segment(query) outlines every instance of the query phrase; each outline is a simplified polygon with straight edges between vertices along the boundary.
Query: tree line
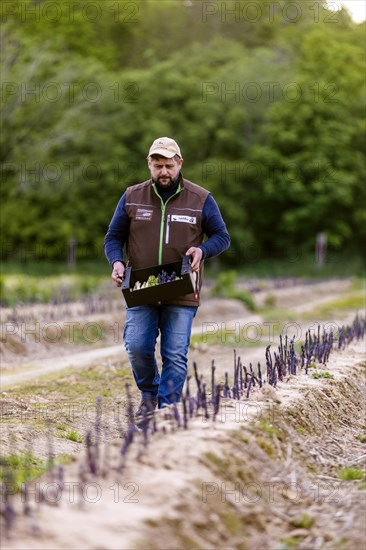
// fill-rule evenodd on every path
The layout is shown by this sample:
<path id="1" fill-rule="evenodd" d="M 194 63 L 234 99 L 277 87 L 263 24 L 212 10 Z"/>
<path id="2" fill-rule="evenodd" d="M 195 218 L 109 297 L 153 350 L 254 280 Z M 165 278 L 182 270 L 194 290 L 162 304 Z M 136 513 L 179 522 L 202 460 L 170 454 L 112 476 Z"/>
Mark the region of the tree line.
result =
<path id="1" fill-rule="evenodd" d="M 326 232 L 331 249 L 361 252 L 366 238 L 364 131 L 364 25 L 356 25 L 345 10 L 335 11 L 324 2 L 187 0 L 134 0 L 59 2 L 25 0 L 14 7 L 9 1 L 2 6 L 1 163 L 2 196 L 1 219 L 4 258 L 16 258 L 22 248 L 38 246 L 39 257 L 58 258 L 65 243 L 74 238 L 85 257 L 102 256 L 102 240 L 118 199 L 128 186 L 148 178 L 145 156 L 154 138 L 168 134 L 179 142 L 184 158 L 183 175 L 212 191 L 222 211 L 232 238 L 232 247 L 221 259 L 235 266 L 246 260 L 246 251 L 255 249 L 257 257 L 284 256 L 292 246 L 312 250 L 317 232 Z"/>

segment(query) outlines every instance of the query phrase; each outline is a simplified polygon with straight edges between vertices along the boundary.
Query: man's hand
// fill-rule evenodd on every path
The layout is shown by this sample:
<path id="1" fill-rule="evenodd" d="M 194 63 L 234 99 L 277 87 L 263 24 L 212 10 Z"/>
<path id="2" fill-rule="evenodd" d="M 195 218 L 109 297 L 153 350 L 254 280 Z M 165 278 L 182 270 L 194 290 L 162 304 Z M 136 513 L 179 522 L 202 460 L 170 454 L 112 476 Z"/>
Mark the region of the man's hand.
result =
<path id="1" fill-rule="evenodd" d="M 124 274 L 125 268 L 122 262 L 118 261 L 115 261 L 113 265 L 112 275 L 111 276 L 114 281 L 115 282 L 117 287 L 121 287 L 122 283 L 123 276 Z"/>
<path id="2" fill-rule="evenodd" d="M 203 253 L 202 249 L 197 247 L 191 247 L 186 251 L 186 255 L 191 255 L 192 257 L 191 268 L 193 272 L 195 272 L 199 271 L 201 259 L 202 259 Z"/>

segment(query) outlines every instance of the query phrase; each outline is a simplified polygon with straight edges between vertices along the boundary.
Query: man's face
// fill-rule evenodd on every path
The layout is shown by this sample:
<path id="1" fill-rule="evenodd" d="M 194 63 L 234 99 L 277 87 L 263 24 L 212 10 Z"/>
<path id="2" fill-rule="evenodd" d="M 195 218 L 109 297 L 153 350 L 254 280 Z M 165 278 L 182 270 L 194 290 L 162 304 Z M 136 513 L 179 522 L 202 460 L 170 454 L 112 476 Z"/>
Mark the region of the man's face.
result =
<path id="1" fill-rule="evenodd" d="M 148 157 L 148 165 L 150 172 L 152 180 L 156 183 L 163 187 L 169 188 L 176 180 L 179 174 L 181 167 L 183 163 L 183 159 L 179 159 L 178 161 L 173 158 L 169 159 L 164 157 Z"/>

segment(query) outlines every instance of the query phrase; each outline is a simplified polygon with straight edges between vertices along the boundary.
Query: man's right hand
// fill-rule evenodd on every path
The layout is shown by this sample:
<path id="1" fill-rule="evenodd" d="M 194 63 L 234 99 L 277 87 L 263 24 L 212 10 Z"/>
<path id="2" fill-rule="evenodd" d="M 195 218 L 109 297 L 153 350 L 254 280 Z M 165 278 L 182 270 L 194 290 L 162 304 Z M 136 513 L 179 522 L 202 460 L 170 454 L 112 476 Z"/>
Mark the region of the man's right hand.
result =
<path id="1" fill-rule="evenodd" d="M 115 261 L 113 265 L 112 275 L 111 276 L 117 287 L 121 287 L 122 283 L 123 275 L 124 275 L 125 267 L 123 263 L 119 261 Z"/>

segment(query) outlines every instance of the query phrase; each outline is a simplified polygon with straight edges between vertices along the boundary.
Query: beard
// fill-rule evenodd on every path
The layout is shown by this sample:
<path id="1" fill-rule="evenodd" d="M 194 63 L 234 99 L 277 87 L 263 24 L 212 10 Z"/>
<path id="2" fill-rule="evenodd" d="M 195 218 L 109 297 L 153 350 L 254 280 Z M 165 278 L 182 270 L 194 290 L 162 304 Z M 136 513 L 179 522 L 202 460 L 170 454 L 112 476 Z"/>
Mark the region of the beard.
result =
<path id="1" fill-rule="evenodd" d="M 164 177 L 160 177 L 155 180 L 153 180 L 155 184 L 159 187 L 163 189 L 171 189 L 174 185 L 176 180 L 168 176 Z M 166 180 L 170 180 L 163 183 L 161 181 L 162 179 Z"/>

